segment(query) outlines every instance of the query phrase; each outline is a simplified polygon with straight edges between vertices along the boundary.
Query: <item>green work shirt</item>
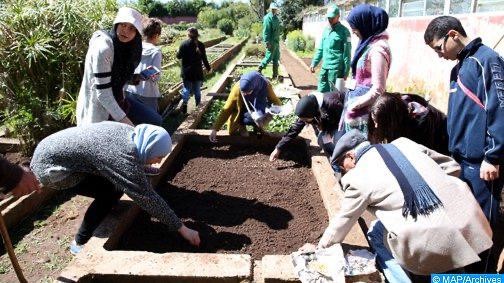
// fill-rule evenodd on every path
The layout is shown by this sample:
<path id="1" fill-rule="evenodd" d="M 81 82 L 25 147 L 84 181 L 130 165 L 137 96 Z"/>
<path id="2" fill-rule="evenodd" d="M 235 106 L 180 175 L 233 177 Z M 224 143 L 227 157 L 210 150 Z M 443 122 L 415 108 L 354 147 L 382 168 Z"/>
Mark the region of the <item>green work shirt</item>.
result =
<path id="1" fill-rule="evenodd" d="M 348 29 L 340 23 L 338 23 L 333 26 L 325 28 L 319 45 L 314 55 L 311 65 L 312 67 L 316 67 L 321 60 L 323 60 L 322 69 L 337 69 L 342 68 L 344 76 L 347 76 L 350 68 L 350 56 L 351 48 L 350 33 Z"/>
<path id="2" fill-rule="evenodd" d="M 264 43 L 278 44 L 279 42 L 280 34 L 281 32 L 280 21 L 277 16 L 278 15 L 273 15 L 273 13 L 269 12 L 268 14 L 264 16 L 263 21 L 263 39 Z"/>

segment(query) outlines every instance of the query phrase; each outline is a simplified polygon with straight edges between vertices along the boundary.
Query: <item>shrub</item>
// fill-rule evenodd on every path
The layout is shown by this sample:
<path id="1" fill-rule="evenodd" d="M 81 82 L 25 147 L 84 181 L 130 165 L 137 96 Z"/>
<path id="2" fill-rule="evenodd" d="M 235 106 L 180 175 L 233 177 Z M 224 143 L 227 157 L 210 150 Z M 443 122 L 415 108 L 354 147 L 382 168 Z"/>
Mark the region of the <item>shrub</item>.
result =
<path id="1" fill-rule="evenodd" d="M 315 42 L 314 38 L 313 38 L 309 36 L 307 36 L 306 39 L 306 46 L 304 51 L 313 51 L 315 48 Z"/>
<path id="2" fill-rule="evenodd" d="M 260 44 L 250 44 L 252 45 L 248 45 L 245 50 L 245 55 L 248 56 L 254 56 L 261 57 L 265 56 L 265 54 L 266 50 L 264 46 Z"/>
<path id="3" fill-rule="evenodd" d="M 213 9 L 210 7 L 206 7 L 199 13 L 197 18 L 198 22 L 202 24 L 203 26 L 211 28 L 216 28 L 217 26 L 217 22 L 222 18 L 221 14 L 222 14 L 220 11 Z"/>
<path id="4" fill-rule="evenodd" d="M 222 19 L 217 22 L 217 26 L 221 31 L 227 35 L 232 35 L 234 27 L 233 26 L 233 21 L 229 19 L 225 18 Z"/>
<path id="5" fill-rule="evenodd" d="M 253 37 L 260 36 L 262 35 L 262 31 L 263 27 L 262 28 L 262 23 L 258 22 L 256 22 L 252 24 L 250 30 L 251 28 L 251 33 L 249 34 Z"/>
<path id="6" fill-rule="evenodd" d="M 95 1 L 91 0 L 77 0 L 73 1 L 61 0 L 5 0 L 0 5 L 0 67 L 0 97 L 4 121 L 22 141 L 24 153 L 29 153 L 38 141 L 55 131 L 70 125 L 71 117 L 75 115 L 74 103 L 70 97 L 77 97 L 82 77 L 82 67 L 91 34 L 98 29 L 110 29 L 117 10 L 116 0 Z"/>
<path id="7" fill-rule="evenodd" d="M 300 30 L 295 30 L 293 31 L 288 33 L 286 43 L 287 47 L 292 50 L 297 52 L 298 51 L 304 51 L 306 47 L 306 40 Z"/>

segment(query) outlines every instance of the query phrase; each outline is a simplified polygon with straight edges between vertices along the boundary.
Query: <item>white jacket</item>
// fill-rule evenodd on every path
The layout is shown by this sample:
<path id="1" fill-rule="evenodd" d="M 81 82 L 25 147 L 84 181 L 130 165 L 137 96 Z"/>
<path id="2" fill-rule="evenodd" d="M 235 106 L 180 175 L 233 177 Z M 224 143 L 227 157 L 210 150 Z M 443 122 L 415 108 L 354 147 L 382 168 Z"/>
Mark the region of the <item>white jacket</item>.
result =
<path id="1" fill-rule="evenodd" d="M 134 74 L 138 74 L 143 70 L 152 65 L 161 70 L 161 66 L 162 54 L 160 49 L 154 45 L 146 42 L 142 42 L 142 56 L 141 61 L 135 70 Z M 160 77 L 159 73 L 155 80 L 149 79 L 145 81 L 141 81 L 138 85 L 129 85 L 127 89 L 130 92 L 135 93 L 141 96 L 146 97 L 161 97 L 158 86 L 158 81 Z"/>
<path id="2" fill-rule="evenodd" d="M 113 42 L 109 35 L 102 31 L 96 31 L 92 36 L 90 40 L 85 62 L 84 74 L 77 102 L 77 108 L 76 113 L 78 126 L 109 120 L 109 114 L 115 121 L 119 121 L 126 117 L 126 113 L 121 109 L 113 95 L 111 83 L 111 75 L 114 56 L 114 49 Z"/>

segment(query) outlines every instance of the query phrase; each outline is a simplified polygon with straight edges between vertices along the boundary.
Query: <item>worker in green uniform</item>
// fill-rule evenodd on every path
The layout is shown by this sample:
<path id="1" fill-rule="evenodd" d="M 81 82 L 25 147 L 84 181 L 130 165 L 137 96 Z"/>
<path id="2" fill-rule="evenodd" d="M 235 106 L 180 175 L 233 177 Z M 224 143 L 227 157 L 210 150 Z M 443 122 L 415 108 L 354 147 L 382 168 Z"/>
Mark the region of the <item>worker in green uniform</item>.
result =
<path id="1" fill-rule="evenodd" d="M 318 86 L 317 91 L 322 92 L 328 92 L 335 89 L 337 79 L 342 77 L 345 81 L 349 72 L 350 66 L 350 56 L 351 48 L 350 33 L 348 29 L 340 23 L 340 11 L 336 5 L 332 5 L 328 8 L 326 16 L 330 24 L 331 25 L 324 29 L 322 37 L 312 61 L 310 68 L 311 72 L 315 73 L 315 68 L 321 60 L 323 61 L 319 76 Z"/>
<path id="2" fill-rule="evenodd" d="M 275 3 L 271 3 L 268 14 L 264 16 L 263 21 L 263 41 L 266 45 L 266 53 L 264 58 L 259 66 L 258 71 L 261 72 L 266 66 L 271 60 L 273 64 L 273 79 L 277 78 L 278 74 L 279 61 L 280 57 L 280 50 L 279 41 L 281 30 L 280 22 L 278 16 L 278 7 Z"/>

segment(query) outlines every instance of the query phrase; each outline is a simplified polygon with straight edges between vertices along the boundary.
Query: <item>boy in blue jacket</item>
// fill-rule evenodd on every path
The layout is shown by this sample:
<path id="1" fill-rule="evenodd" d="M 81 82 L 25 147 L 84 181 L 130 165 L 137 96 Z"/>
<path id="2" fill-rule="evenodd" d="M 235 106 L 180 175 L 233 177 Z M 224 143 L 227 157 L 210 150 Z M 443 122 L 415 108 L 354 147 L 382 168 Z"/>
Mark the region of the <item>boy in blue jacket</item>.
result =
<path id="1" fill-rule="evenodd" d="M 503 214 L 499 206 L 504 181 L 504 60 L 493 50 L 483 44 L 481 38 L 472 39 L 468 37 L 460 21 L 456 18 L 449 16 L 440 16 L 430 22 L 424 34 L 425 43 L 431 47 L 440 57 L 449 60 L 458 60 L 457 65 L 452 69 L 450 79 L 450 92 L 447 119 L 447 126 L 449 138 L 449 151 L 460 164 L 462 169 L 460 178 L 469 184 L 474 195 L 490 223 L 493 231 L 493 239 L 494 245 L 486 262 L 482 262 L 481 268 L 486 272 L 496 272 L 496 263 L 503 246 Z"/>

